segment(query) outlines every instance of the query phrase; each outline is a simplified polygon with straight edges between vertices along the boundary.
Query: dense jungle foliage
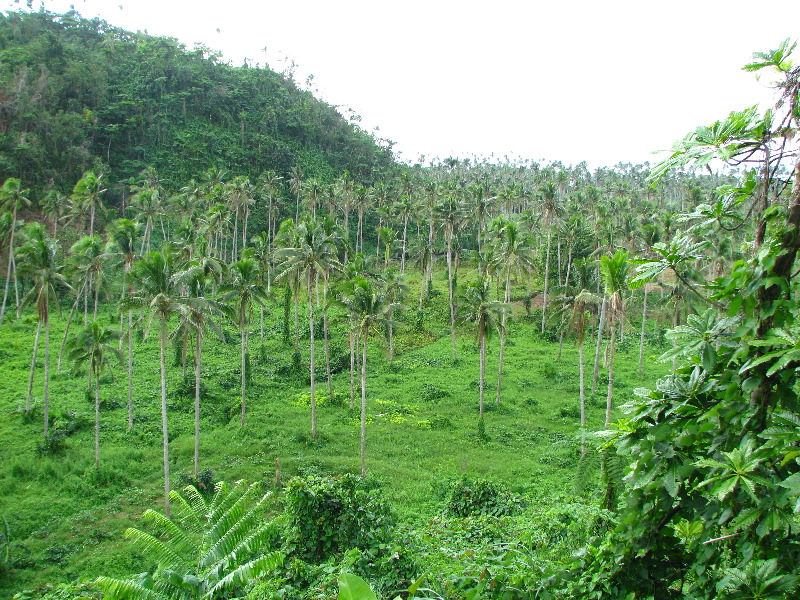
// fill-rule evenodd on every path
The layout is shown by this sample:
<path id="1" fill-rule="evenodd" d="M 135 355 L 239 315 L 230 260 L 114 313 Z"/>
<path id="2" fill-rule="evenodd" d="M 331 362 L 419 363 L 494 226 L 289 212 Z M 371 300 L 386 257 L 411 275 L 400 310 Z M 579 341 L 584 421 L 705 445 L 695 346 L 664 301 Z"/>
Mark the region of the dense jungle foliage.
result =
<path id="1" fill-rule="evenodd" d="M 360 130 L 286 77 L 262 68 L 228 66 L 206 48 L 184 49 L 174 41 L 121 31 L 105 23 L 41 12 L 4 14 L 0 21 L 0 176 L 0 254 L 3 290 L 0 335 L 0 594 L 20 599 L 107 598 L 190 599 L 430 598 L 519 600 L 531 598 L 719 599 L 792 599 L 800 588 L 800 404 L 797 397 L 800 360 L 796 257 L 800 244 L 800 70 L 791 63 L 793 43 L 759 54 L 744 68 L 777 77 L 774 109 L 748 108 L 687 134 L 663 163 L 587 170 L 586 165 L 448 159 L 410 166 L 392 162 L 391 145 Z"/>

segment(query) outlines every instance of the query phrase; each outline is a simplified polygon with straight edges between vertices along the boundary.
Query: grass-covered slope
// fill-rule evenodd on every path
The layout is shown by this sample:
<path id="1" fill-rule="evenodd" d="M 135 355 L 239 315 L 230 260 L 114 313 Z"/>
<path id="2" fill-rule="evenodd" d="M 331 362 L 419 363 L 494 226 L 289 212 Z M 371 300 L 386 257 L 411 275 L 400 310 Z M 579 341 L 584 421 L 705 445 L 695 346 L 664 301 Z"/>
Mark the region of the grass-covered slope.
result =
<path id="1" fill-rule="evenodd" d="M 457 345 L 460 358 L 453 362 L 446 322 L 447 302 L 441 294 L 419 316 L 414 310 L 399 319 L 405 323 L 397 332 L 398 357 L 388 365 L 383 341 L 373 340 L 368 366 L 367 466 L 370 477 L 379 481 L 400 522 L 419 529 L 419 537 L 438 549 L 437 527 L 425 524 L 442 510 L 447 484 L 465 474 L 498 482 L 521 496 L 536 514 L 573 498 L 577 476 L 591 492 L 597 471 L 580 469 L 577 350 L 567 340 L 561 361 L 556 360 L 559 342 L 539 336 L 536 317 L 527 321 L 520 306 L 507 342 L 503 397 L 498 408 L 493 407 L 497 365 L 497 340 L 490 343 L 485 431 L 478 426 L 478 350 L 469 331 L 461 331 Z M 135 421 L 133 431 L 127 431 L 126 374 L 122 365 L 101 380 L 101 467 L 93 468 L 94 406 L 86 392 L 86 373 L 73 374 L 66 360 L 59 375 L 54 373 L 66 314 L 54 317 L 51 357 L 53 374 L 50 392 L 54 428 L 64 433 L 63 451 L 42 453 L 42 351 L 34 387 L 38 410 L 28 419 L 23 414 L 35 320 L 29 313 L 0 327 L 2 355 L 0 399 L 0 514 L 8 520 L 14 543 L 14 571 L 0 579 L 3 595 L 41 583 L 109 575 L 127 575 L 143 568 L 141 555 L 132 554 L 121 533 L 144 510 L 162 504 L 161 433 L 157 334 L 136 334 L 134 382 Z M 282 485 L 296 474 L 360 472 L 358 396 L 355 409 L 349 409 L 349 356 L 344 322 L 334 323 L 331 336 L 333 362 L 339 370 L 334 379 L 335 400 L 320 398 L 318 440 L 311 439 L 308 397 L 308 344 L 301 305 L 300 362 L 297 366 L 292 347 L 281 342 L 283 308 L 276 303 L 269 307 L 262 344 L 257 318 L 252 327 L 247 425 L 240 428 L 238 335 L 230 328 L 228 343 L 209 337 L 204 350 L 201 467 L 213 470 L 216 479 L 261 481 L 267 489 L 281 490 L 275 480 L 278 459 Z M 194 382 L 190 354 L 185 378 L 172 352 L 168 371 L 169 417 L 173 487 L 192 474 Z M 653 362 L 660 349 L 647 347 L 647 376 L 637 378 L 638 336 L 630 335 L 619 345 L 615 377 L 617 405 L 622 403 L 640 385 L 650 386 L 667 367 Z M 589 429 L 602 429 L 605 405 L 604 376 L 595 397 L 588 401 Z M 319 342 L 317 390 L 321 396 L 327 395 L 321 347 Z M 109 306 L 100 318 L 111 325 L 119 322 Z M 587 377 L 591 377 L 591 351 L 587 340 Z"/>

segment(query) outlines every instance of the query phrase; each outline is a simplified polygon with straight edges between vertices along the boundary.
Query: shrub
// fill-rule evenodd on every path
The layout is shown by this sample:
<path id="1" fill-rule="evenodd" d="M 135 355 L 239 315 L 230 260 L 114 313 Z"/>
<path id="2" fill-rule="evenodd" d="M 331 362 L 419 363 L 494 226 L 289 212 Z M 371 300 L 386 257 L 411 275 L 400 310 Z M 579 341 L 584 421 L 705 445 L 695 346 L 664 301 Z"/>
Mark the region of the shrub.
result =
<path id="1" fill-rule="evenodd" d="M 388 541 L 394 524 L 388 505 L 377 487 L 369 481 L 351 474 L 336 477 L 324 476 L 295 477 L 287 486 L 287 503 L 286 512 L 290 530 L 287 542 L 290 548 L 306 561 L 321 562 L 331 556 L 352 548 L 369 549 Z"/>
<path id="2" fill-rule="evenodd" d="M 521 499 L 493 482 L 481 479 L 471 480 L 465 477 L 452 483 L 449 492 L 449 496 L 446 507 L 446 512 L 451 515 L 461 517 L 477 515 L 489 515 L 496 516 L 511 515 L 522 507 Z"/>

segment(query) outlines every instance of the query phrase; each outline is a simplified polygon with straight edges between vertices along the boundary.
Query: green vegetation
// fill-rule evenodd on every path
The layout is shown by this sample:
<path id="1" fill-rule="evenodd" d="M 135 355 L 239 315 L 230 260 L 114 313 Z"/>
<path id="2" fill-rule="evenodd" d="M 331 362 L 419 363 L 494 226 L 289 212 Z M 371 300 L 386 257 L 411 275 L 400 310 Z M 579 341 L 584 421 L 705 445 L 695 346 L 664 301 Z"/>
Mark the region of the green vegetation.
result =
<path id="1" fill-rule="evenodd" d="M 285 78 L 265 69 L 222 65 L 204 49 L 187 52 L 172 41 L 122 32 L 104 23 L 42 12 L 2 16 L 0 78 L 9 126 L 0 138 L 0 227 L 4 293 L 0 327 L 0 488 L 0 594 L 21 598 L 162 598 L 384 598 L 397 596 L 512 600 L 532 598 L 791 598 L 798 587 L 800 487 L 796 255 L 800 247 L 800 164 L 795 143 L 800 117 L 800 85 L 788 41 L 745 68 L 777 72 L 781 102 L 765 116 L 748 109 L 687 135 L 657 167 L 623 165 L 590 173 L 583 165 L 457 161 L 399 167 L 389 151 Z M 718 176 L 677 170 L 714 159 L 740 169 Z M 497 379 L 495 402 L 485 402 L 485 388 Z M 591 386 L 585 368 L 594 347 Z"/>

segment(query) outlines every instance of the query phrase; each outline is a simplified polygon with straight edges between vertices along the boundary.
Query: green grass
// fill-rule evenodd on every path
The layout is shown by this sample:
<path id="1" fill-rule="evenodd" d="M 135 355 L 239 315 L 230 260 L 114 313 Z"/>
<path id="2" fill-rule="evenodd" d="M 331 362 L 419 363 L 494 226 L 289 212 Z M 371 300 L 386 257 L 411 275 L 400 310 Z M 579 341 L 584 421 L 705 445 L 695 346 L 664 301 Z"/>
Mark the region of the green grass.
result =
<path id="1" fill-rule="evenodd" d="M 577 349 L 567 340 L 561 361 L 555 361 L 558 345 L 538 335 L 538 318 L 524 319 L 521 308 L 509 331 L 501 406 L 494 407 L 497 370 L 497 339 L 491 341 L 487 373 L 485 437 L 478 432 L 478 352 L 470 331 L 459 331 L 457 360 L 453 362 L 447 324 L 446 290 L 426 307 L 421 328 L 398 327 L 395 363 L 387 364 L 385 341 L 372 340 L 368 368 L 367 468 L 406 527 L 420 527 L 442 510 L 442 486 L 462 474 L 494 480 L 542 507 L 571 491 L 579 461 Z M 135 346 L 134 396 L 136 421 L 132 432 L 126 430 L 126 373 L 121 365 L 101 381 L 101 469 L 93 468 L 93 403 L 87 398 L 85 374 L 71 374 L 69 365 L 54 373 L 66 313 L 53 318 L 51 361 L 51 409 L 55 426 L 70 422 L 74 428 L 63 453 L 50 456 L 37 453 L 42 437 L 41 401 L 43 348 L 40 352 L 35 386 L 36 410 L 29 418 L 23 412 L 35 322 L 29 313 L 0 327 L 0 489 L 0 514 L 8 519 L 14 542 L 14 572 L 0 579 L 0 596 L 42 584 L 106 575 L 123 576 L 142 568 L 142 557 L 128 553 L 121 534 L 144 509 L 163 505 L 157 332 Z M 301 307 L 301 370 L 292 374 L 292 349 L 279 342 L 281 306 L 277 303 L 271 308 L 262 349 L 256 318 L 251 339 L 251 377 L 246 428 L 239 427 L 239 338 L 231 328 L 229 345 L 208 336 L 204 350 L 204 383 L 207 395 L 203 402 L 201 468 L 211 468 L 218 480 L 248 479 L 275 489 L 275 463 L 279 460 L 283 484 L 296 474 L 360 472 L 358 407 L 349 410 L 349 375 L 346 369 L 335 375 L 334 386 L 343 403 L 322 403 L 318 411 L 318 440 L 311 440 L 308 397 L 308 334 Z M 172 486 L 191 473 L 193 446 L 193 373 L 190 359 L 186 381 L 170 352 L 168 378 Z M 653 360 L 663 349 L 647 347 L 647 376 L 637 377 L 638 336 L 631 333 L 619 347 L 615 369 L 615 405 L 630 399 L 633 388 L 650 386 L 669 369 Z M 606 392 L 604 375 L 596 396 L 587 398 L 589 429 L 602 429 Z M 340 353 L 348 353 L 343 323 L 332 326 L 331 341 Z M 318 391 L 326 394 L 322 342 L 318 340 Z M 586 373 L 590 379 L 594 347 L 586 341 Z M 117 318 L 105 311 L 100 318 L 113 324 Z M 416 313 L 416 295 L 408 301 Z M 399 320 L 412 321 L 410 313 Z"/>

